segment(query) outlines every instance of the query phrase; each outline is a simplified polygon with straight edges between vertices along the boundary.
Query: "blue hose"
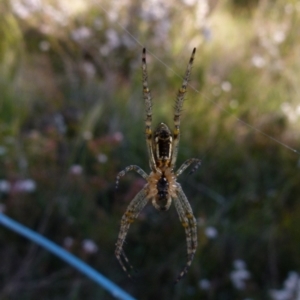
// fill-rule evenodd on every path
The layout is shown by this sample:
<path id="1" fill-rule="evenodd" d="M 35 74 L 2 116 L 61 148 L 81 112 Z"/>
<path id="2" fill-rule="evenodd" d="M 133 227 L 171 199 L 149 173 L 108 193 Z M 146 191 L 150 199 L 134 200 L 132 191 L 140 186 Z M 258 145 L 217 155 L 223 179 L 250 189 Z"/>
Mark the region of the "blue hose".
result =
<path id="1" fill-rule="evenodd" d="M 101 286 L 113 295 L 115 298 L 123 300 L 136 300 L 111 281 L 92 268 L 81 260 L 41 235 L 35 232 L 21 224 L 13 220 L 2 213 L 0 213 L 0 223 L 11 230 L 16 232 L 48 250 L 81 272 Z"/>

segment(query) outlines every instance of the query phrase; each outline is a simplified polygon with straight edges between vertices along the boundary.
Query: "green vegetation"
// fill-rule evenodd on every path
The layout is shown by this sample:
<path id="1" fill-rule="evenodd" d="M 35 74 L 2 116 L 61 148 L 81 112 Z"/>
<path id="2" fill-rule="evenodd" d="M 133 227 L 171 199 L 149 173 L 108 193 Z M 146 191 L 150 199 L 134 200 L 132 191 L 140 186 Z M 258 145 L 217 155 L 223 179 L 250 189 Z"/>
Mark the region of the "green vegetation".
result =
<path id="1" fill-rule="evenodd" d="M 275 290 L 282 289 L 285 278 L 300 282 L 300 158 L 293 149 L 300 149 L 300 51 L 300 6 L 298 1 L 271 0 L 183 1 L 124 1 L 119 3 L 111 1 L 15 0 L 1 0 L 0 13 L 0 208 L 9 216 L 50 238 L 87 262 L 138 299 L 278 299 Z M 183 74 L 193 46 L 197 49 L 189 90 L 182 115 L 182 133 L 178 164 L 191 157 L 201 158 L 203 162 L 198 172 L 190 177 L 187 171 L 180 179 L 199 223 L 199 245 L 194 262 L 187 276 L 175 287 L 173 282 L 186 260 L 186 245 L 184 233 L 173 206 L 168 213 L 159 213 L 150 205 L 145 208 L 137 222 L 132 225 L 125 248 L 131 262 L 138 270 L 136 282 L 129 281 L 113 255 L 121 217 L 130 201 L 145 182 L 135 174 L 129 174 L 122 180 L 118 192 L 114 188 L 116 174 L 129 164 L 136 164 L 149 172 L 143 126 L 144 116 L 141 82 L 141 44 L 156 56 L 148 54 L 148 70 L 154 105 L 154 124 L 163 121 L 172 125 L 172 105 Z M 0 299 L 112 299 L 107 293 L 57 258 L 6 229 L 0 229 Z M 291 285 L 282 292 L 293 293 Z"/>

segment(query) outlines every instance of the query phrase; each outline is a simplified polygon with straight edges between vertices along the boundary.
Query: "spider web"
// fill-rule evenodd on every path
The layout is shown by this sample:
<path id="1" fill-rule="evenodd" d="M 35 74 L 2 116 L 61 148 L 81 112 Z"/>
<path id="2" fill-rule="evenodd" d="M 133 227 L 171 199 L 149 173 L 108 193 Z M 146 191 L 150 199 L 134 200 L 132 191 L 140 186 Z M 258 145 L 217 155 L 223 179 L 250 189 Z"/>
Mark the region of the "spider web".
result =
<path id="1" fill-rule="evenodd" d="M 218 103 L 207 96 L 206 96 L 193 86 L 190 84 L 188 84 L 189 87 L 198 94 L 202 96 L 206 101 L 210 101 L 212 103 L 219 109 L 229 115 L 233 117 L 236 121 L 262 135 L 276 143 L 284 147 L 290 151 L 295 153 L 300 156 L 300 151 L 294 148 L 274 137 L 261 130 L 255 126 L 235 116 L 228 110 Z M 183 77 L 179 74 L 166 63 L 162 60 L 150 50 L 147 47 L 147 53 L 148 53 L 160 63 L 164 66 L 175 75 L 183 81 Z M 140 45 L 142 49 L 144 46 L 139 39 L 135 36 L 128 30 L 119 22 L 117 20 L 113 21 L 133 40 L 139 45 Z M 99 7 L 104 11 L 107 16 L 109 15 L 109 12 L 99 3 L 98 2 Z"/>

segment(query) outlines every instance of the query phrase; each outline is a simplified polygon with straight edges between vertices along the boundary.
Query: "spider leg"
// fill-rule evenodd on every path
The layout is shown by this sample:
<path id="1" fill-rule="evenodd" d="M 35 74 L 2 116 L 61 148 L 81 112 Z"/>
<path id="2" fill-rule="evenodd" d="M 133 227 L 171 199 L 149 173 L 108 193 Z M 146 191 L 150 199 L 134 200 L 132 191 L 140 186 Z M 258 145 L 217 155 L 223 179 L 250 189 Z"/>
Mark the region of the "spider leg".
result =
<path id="1" fill-rule="evenodd" d="M 134 269 L 130 264 L 128 259 L 124 252 L 123 247 L 124 242 L 128 233 L 130 225 L 138 216 L 141 211 L 148 202 L 147 194 L 148 190 L 147 184 L 135 197 L 130 203 L 128 207 L 121 220 L 121 226 L 117 241 L 116 246 L 115 254 L 122 268 L 128 276 L 131 279 L 128 269 Z"/>
<path id="2" fill-rule="evenodd" d="M 142 169 L 139 166 L 135 165 L 132 165 L 128 166 L 123 170 L 118 173 L 116 179 L 116 189 L 118 188 L 120 179 L 121 177 L 125 176 L 126 173 L 130 171 L 134 171 L 138 173 L 140 175 L 145 179 L 149 178 L 148 177 L 147 173 Z"/>
<path id="3" fill-rule="evenodd" d="M 129 268 L 135 272 L 137 272 L 134 268 L 130 263 L 128 258 L 123 249 L 122 248 L 121 255 L 124 259 L 126 263 L 129 267 Z"/>
<path id="4" fill-rule="evenodd" d="M 192 65 L 194 60 L 194 56 L 196 51 L 196 48 L 194 48 L 187 67 L 185 75 L 183 80 L 182 85 L 178 92 L 176 102 L 175 100 L 174 117 L 174 121 L 173 142 L 173 147 L 172 152 L 171 167 L 174 168 L 176 162 L 180 137 L 180 117 L 184 100 L 184 97 L 186 92 L 189 79 L 191 73 Z"/>
<path id="5" fill-rule="evenodd" d="M 191 247 L 192 249 L 191 236 L 191 231 L 187 217 L 185 215 L 184 209 L 179 199 L 178 198 L 174 198 L 173 200 L 181 223 L 184 228 L 186 236 L 186 239 L 188 252 L 189 254 Z M 176 281 L 176 284 L 180 278 L 187 272 L 187 270 L 185 271 L 186 266 L 184 269 L 181 273 Z M 181 277 L 182 272 L 183 274 Z M 189 258 L 188 259 L 189 261 Z"/>
<path id="6" fill-rule="evenodd" d="M 145 129 L 147 148 L 148 148 L 149 162 L 151 170 L 155 171 L 156 169 L 156 165 L 154 156 L 153 152 L 152 137 L 152 131 L 151 127 L 152 123 L 152 100 L 150 90 L 148 87 L 148 76 L 147 72 L 146 55 L 146 50 L 147 49 L 143 48 L 142 61 L 142 76 L 143 92 L 143 96 L 145 104 L 146 117 L 145 122 Z"/>
<path id="7" fill-rule="evenodd" d="M 176 178 L 177 177 L 189 167 L 192 163 L 196 163 L 196 165 L 194 167 L 189 173 L 190 174 L 194 173 L 200 166 L 201 164 L 201 160 L 196 158 L 191 158 L 187 160 L 180 166 L 180 167 L 175 174 Z"/>
<path id="8" fill-rule="evenodd" d="M 197 223 L 192 211 L 192 209 L 180 185 L 177 182 L 177 198 L 174 199 L 174 203 L 178 213 L 181 222 L 185 230 L 186 235 L 187 247 L 187 261 L 185 266 L 177 278 L 175 282 L 176 283 L 187 273 L 190 266 L 193 260 L 196 250 L 198 242 L 197 241 Z"/>

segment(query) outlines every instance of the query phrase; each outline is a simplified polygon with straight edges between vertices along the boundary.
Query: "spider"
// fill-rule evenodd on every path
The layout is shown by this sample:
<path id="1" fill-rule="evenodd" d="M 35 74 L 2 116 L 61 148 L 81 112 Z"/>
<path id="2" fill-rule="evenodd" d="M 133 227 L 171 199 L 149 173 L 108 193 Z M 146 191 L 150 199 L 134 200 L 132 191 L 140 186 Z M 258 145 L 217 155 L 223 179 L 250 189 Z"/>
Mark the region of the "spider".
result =
<path id="1" fill-rule="evenodd" d="M 166 124 L 160 123 L 153 133 L 151 128 L 152 122 L 152 101 L 150 91 L 148 87 L 148 80 L 146 60 L 146 50 L 144 47 L 142 57 L 142 72 L 143 94 L 146 110 L 145 129 L 147 146 L 151 171 L 149 175 L 137 165 L 131 165 L 127 167 L 122 171 L 118 173 L 116 180 L 116 187 L 118 187 L 120 178 L 130 171 L 135 171 L 146 180 L 146 184 L 138 193 L 130 203 L 126 211 L 121 220 L 121 226 L 116 245 L 115 254 L 121 266 L 131 279 L 128 269 L 133 269 L 123 249 L 123 245 L 131 223 L 133 223 L 147 203 L 151 201 L 155 208 L 161 211 L 168 210 L 173 199 L 178 215 L 186 234 L 187 252 L 187 260 L 185 265 L 174 283 L 176 283 L 186 274 L 191 264 L 195 254 L 197 246 L 197 224 L 190 205 L 187 198 L 182 189 L 180 184 L 176 181 L 179 175 L 188 167 L 193 163 L 196 163 L 190 174 L 197 170 L 202 162 L 199 159 L 193 158 L 186 160 L 177 171 L 174 170 L 178 152 L 178 148 L 180 136 L 180 116 L 189 79 L 196 50 L 196 48 L 194 48 L 187 67 L 181 88 L 179 89 L 175 103 L 174 114 L 174 128 L 172 133 Z"/>

